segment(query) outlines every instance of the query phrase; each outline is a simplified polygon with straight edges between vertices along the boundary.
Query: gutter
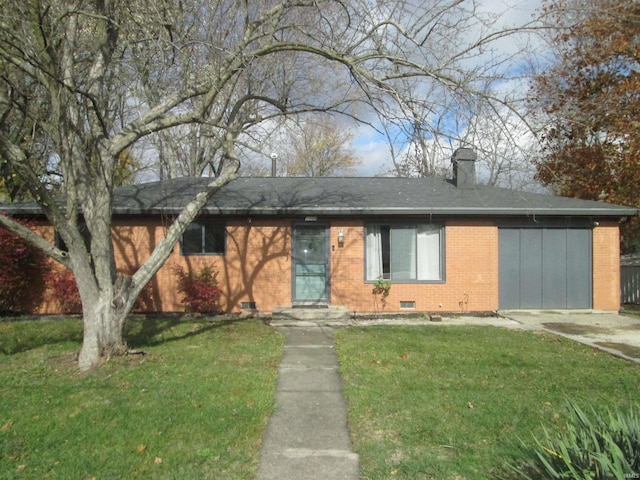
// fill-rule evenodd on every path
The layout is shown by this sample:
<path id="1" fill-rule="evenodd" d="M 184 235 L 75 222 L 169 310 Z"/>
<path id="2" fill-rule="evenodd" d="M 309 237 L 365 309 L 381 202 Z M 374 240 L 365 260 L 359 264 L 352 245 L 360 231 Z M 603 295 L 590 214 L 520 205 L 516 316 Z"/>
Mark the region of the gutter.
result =
<path id="1" fill-rule="evenodd" d="M 243 216 L 310 215 L 362 216 L 401 215 L 405 216 L 428 215 L 452 216 L 553 216 L 604 217 L 619 218 L 640 216 L 640 210 L 632 207 L 616 206 L 604 206 L 600 207 L 584 208 L 562 208 L 540 207 L 524 208 L 502 207 L 443 207 L 421 208 L 399 207 L 332 207 L 310 206 L 289 208 L 267 207 L 216 207 L 206 206 L 201 210 L 202 214 Z M 113 215 L 174 215 L 180 213 L 182 209 L 178 207 L 145 208 L 127 207 L 113 207 Z M 12 215 L 43 215 L 41 208 L 36 204 L 23 205 L 17 204 L 0 204 L 0 212 L 6 212 Z"/>
<path id="2" fill-rule="evenodd" d="M 609 208 L 569 208 L 565 209 L 553 208 L 541 208 L 519 209 L 515 208 L 457 207 L 423 208 L 390 207 L 386 208 L 352 208 L 330 207 L 272 208 L 218 208 L 204 207 L 200 213 L 213 215 L 258 216 L 298 215 L 372 216 L 395 215 L 411 216 L 422 215 L 463 216 L 568 216 L 595 217 L 607 217 L 620 218 L 640 215 L 639 209 L 621 207 L 613 209 Z M 124 215 L 138 215 L 177 214 L 181 211 L 175 208 L 141 209 L 115 208 L 113 214 Z"/>

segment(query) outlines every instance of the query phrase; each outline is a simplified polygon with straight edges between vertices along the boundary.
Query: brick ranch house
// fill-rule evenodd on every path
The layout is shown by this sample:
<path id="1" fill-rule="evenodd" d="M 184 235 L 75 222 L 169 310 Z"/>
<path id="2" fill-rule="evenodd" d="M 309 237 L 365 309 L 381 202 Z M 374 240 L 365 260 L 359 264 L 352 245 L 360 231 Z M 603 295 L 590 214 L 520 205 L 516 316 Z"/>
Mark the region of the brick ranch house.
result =
<path id="1" fill-rule="evenodd" d="M 349 312 L 375 312 L 373 285 L 379 277 L 392 281 L 385 312 L 487 312 L 502 309 L 587 309 L 617 311 L 620 305 L 619 221 L 638 213 L 635 208 L 475 185 L 475 152 L 460 148 L 453 156 L 453 180 L 430 178 L 238 178 L 216 193 L 151 282 L 151 293 L 144 303 L 149 311 L 173 312 L 183 310 L 173 266 L 196 270 L 207 264 L 217 269 L 223 309 L 229 313 L 253 309 L 265 314 L 281 307 L 312 304 L 346 307 Z M 169 221 L 208 180 L 200 178 L 185 178 L 118 188 L 113 209 L 113 236 L 119 268 L 130 269 L 143 262 L 163 234 Z M 35 215 L 36 210 L 19 205 L 3 206 L 14 215 Z M 50 298 L 42 307 L 43 312 L 55 313 L 56 305 Z"/>

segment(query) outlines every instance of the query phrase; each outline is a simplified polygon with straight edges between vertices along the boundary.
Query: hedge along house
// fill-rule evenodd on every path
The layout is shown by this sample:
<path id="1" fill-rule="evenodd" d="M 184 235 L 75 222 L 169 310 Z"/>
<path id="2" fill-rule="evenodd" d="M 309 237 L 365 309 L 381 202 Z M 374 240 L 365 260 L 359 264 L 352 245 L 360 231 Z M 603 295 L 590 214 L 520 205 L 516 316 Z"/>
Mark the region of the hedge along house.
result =
<path id="1" fill-rule="evenodd" d="M 290 306 L 340 306 L 351 312 L 373 312 L 380 308 L 371 290 L 379 277 L 391 281 L 385 312 L 483 312 L 501 309 L 588 309 L 618 311 L 620 303 L 619 221 L 638 213 L 636 209 L 602 203 L 475 185 L 475 153 L 469 149 L 458 149 L 453 156 L 453 180 L 430 178 L 238 178 L 217 192 L 189 228 L 146 292 L 146 310 L 170 312 L 183 310 L 173 267 L 177 265 L 196 272 L 206 264 L 217 269 L 224 311 L 256 310 L 263 313 Z M 118 188 L 113 209 L 113 235 L 119 269 L 130 270 L 145 260 L 170 221 L 209 180 L 198 178 L 181 179 Z M 38 213 L 26 204 L 1 207 L 14 215 Z M 56 311 L 52 300 L 41 308 L 46 312 Z"/>

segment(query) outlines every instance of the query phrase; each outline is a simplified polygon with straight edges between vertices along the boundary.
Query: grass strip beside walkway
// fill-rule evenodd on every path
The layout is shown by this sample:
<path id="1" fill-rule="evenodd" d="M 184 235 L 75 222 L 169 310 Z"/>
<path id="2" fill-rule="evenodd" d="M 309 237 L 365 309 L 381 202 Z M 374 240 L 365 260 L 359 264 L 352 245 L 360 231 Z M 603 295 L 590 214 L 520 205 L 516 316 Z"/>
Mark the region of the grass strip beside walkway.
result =
<path id="1" fill-rule="evenodd" d="M 360 456 L 362 477 L 366 479 L 436 479 L 443 480 L 486 479 L 501 471 L 505 463 L 517 462 L 524 452 L 520 440 L 533 446 L 532 434 L 541 434 L 543 425 L 552 430 L 562 428 L 568 417 L 565 400 L 570 398 L 582 406 L 591 405 L 597 408 L 623 406 L 637 402 L 640 389 L 640 367 L 596 350 L 547 333 L 509 330 L 490 326 L 431 326 L 421 327 L 379 326 L 339 330 L 336 335 L 336 346 L 349 407 L 349 422 L 355 448 Z"/>
<path id="2" fill-rule="evenodd" d="M 226 322 L 207 319 L 137 319 L 128 322 L 126 337 L 131 348 L 143 350 L 145 354 L 112 359 L 95 372 L 80 374 L 74 364 L 83 328 L 78 320 L 0 322 L 0 478 L 150 479 L 209 478 L 252 479 L 257 471 L 261 436 L 274 406 L 275 381 L 284 337 L 258 321 Z"/>

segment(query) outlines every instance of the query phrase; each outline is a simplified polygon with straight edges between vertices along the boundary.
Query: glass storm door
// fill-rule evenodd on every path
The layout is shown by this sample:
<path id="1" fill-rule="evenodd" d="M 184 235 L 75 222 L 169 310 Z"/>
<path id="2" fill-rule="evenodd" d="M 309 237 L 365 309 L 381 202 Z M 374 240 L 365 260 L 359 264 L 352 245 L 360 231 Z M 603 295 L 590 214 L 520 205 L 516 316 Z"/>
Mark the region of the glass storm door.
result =
<path id="1" fill-rule="evenodd" d="M 312 226 L 294 226 L 293 265 L 293 302 L 318 302 L 323 303 L 328 301 L 328 241 L 327 228 L 323 226 Z"/>

